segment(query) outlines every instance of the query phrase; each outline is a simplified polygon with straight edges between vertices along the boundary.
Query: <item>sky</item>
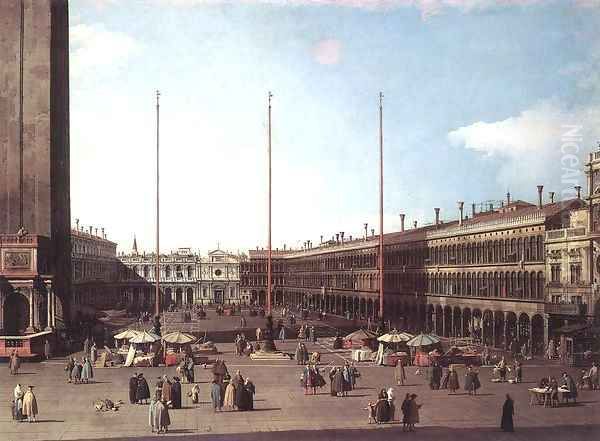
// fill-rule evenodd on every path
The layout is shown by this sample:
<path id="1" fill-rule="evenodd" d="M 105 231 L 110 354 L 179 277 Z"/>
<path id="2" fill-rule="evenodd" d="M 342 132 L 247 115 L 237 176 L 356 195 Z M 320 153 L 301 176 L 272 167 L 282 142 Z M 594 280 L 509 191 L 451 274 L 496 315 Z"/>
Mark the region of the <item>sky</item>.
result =
<path id="1" fill-rule="evenodd" d="M 583 165 L 600 138 L 600 67 L 599 0 L 70 0 L 71 197 L 73 222 L 105 228 L 109 239 L 118 243 L 120 251 L 130 251 L 135 234 L 140 251 L 155 249 L 156 89 L 160 90 L 161 251 L 187 246 L 204 253 L 218 246 L 235 252 L 267 246 L 267 94 L 272 91 L 273 247 L 300 247 L 308 239 L 315 244 L 342 231 L 357 238 L 365 222 L 378 231 L 379 193 L 379 91 L 383 92 L 384 172 L 384 232 L 400 230 L 399 213 L 406 213 L 406 225 L 430 223 L 438 206 L 443 220 L 456 219 L 458 205 L 503 200 L 508 190 L 514 199 L 536 201 L 538 183 L 561 199 L 572 197 L 574 184 L 587 189 Z"/>

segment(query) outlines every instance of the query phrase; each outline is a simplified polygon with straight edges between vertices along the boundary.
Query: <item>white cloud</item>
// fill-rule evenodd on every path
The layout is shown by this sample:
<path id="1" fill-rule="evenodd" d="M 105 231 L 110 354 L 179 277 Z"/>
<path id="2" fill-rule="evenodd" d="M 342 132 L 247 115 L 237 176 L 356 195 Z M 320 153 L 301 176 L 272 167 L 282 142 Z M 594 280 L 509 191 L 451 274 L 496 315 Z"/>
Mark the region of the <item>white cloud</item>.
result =
<path id="1" fill-rule="evenodd" d="M 499 165 L 497 179 L 499 183 L 517 187 L 533 188 L 534 183 L 553 182 L 559 181 L 568 169 L 582 170 L 586 153 L 595 148 L 595 144 L 600 134 L 597 122 L 600 117 L 600 105 L 591 105 L 584 107 L 569 109 L 559 101 L 553 100 L 539 103 L 515 116 L 493 122 L 479 121 L 452 131 L 447 135 L 451 145 L 478 152 L 488 159 L 497 160 Z M 563 180 L 561 186 L 572 188 L 573 182 Z M 580 186 L 585 184 L 584 176 L 578 175 Z M 568 132 L 577 133 L 575 137 L 567 137 Z M 572 154 L 576 155 L 578 160 L 573 159 Z"/>
<path id="2" fill-rule="evenodd" d="M 131 56 L 139 52 L 141 48 L 139 43 L 132 37 L 122 32 L 109 31 L 101 24 L 77 24 L 70 27 L 70 67 L 71 75 L 75 78 L 80 78 L 96 74 L 99 68 L 114 71 L 124 66 Z"/>
<path id="3" fill-rule="evenodd" d="M 472 124 L 452 131 L 448 134 L 448 139 L 453 146 L 460 146 L 489 155 L 499 154 L 513 156 L 543 150 L 555 140 L 560 138 L 561 124 L 567 119 L 562 110 L 554 102 L 544 102 L 522 112 L 517 116 L 489 123 L 481 121 Z"/>
<path id="4" fill-rule="evenodd" d="M 314 58 L 319 64 L 328 65 L 334 65 L 339 63 L 341 59 L 342 53 L 342 45 L 340 41 L 335 39 L 327 39 L 320 41 L 314 46 L 312 50 Z"/>

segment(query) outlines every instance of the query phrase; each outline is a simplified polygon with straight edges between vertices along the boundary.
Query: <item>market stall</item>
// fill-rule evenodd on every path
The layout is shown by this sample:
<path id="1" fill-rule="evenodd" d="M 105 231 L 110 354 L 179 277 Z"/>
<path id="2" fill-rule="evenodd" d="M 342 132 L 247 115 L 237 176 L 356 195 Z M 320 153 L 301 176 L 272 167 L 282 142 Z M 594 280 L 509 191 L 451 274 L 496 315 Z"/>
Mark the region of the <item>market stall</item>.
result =
<path id="1" fill-rule="evenodd" d="M 377 338 L 379 345 L 375 362 L 380 365 L 395 366 L 401 358 L 405 364 L 408 360 L 408 355 L 406 347 L 406 343 L 412 339 L 413 335 L 406 332 L 400 332 L 396 330 L 392 330 L 392 331 Z"/>
<path id="2" fill-rule="evenodd" d="M 433 347 L 440 344 L 440 340 L 435 334 L 425 334 L 421 333 L 410 340 L 405 344 L 409 347 L 416 348 L 413 363 L 416 366 L 428 367 L 431 363 L 431 359 L 429 352 L 436 348 Z"/>
<path id="3" fill-rule="evenodd" d="M 343 343 L 343 348 L 349 349 L 352 348 L 369 348 L 373 349 L 373 344 L 376 340 L 378 336 L 374 332 L 362 329 L 360 329 L 345 336 Z"/>
<path id="4" fill-rule="evenodd" d="M 132 366 L 137 367 L 143 367 L 158 366 L 158 355 L 161 348 L 160 341 L 160 337 L 150 332 L 144 331 L 129 339 L 130 346 L 125 363 L 126 367 Z"/>
<path id="5" fill-rule="evenodd" d="M 164 359 L 165 366 L 172 366 L 177 365 L 184 359 L 186 354 L 191 355 L 192 353 L 191 344 L 198 340 L 195 336 L 178 331 L 175 331 L 162 336 Z"/>

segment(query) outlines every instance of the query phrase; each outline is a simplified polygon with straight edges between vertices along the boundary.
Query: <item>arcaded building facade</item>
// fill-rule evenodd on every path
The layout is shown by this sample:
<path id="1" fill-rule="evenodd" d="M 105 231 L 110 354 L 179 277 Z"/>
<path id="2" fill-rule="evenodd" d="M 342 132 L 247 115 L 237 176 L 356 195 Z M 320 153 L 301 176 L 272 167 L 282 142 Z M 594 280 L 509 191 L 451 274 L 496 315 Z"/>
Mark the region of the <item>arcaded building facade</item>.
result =
<path id="1" fill-rule="evenodd" d="M 384 235 L 384 320 L 402 329 L 431 331 L 447 337 L 471 337 L 493 346 L 506 347 L 515 342 L 539 353 L 553 330 L 570 323 L 596 320 L 598 316 L 598 283 L 600 271 L 600 245 L 597 241 L 600 229 L 600 151 L 591 155 L 587 169 L 589 189 L 598 188 L 597 192 L 590 191 L 587 198 L 582 198 L 578 186 L 577 197 L 556 203 L 552 192 L 544 202 L 543 187 L 538 186 L 538 203 L 511 200 L 510 195 L 498 206 L 477 213 L 473 205 L 470 216 L 465 216 L 460 202 L 456 221 L 441 222 L 438 209 L 434 210 L 435 221 L 429 225 Z M 348 241 L 341 234 L 334 240 L 313 248 L 309 242 L 302 250 L 278 252 L 273 255 L 273 302 L 307 306 L 334 314 L 374 320 L 379 320 L 378 236 L 371 235 Z M 266 297 L 266 251 L 250 251 L 249 260 L 241 265 L 241 289 L 263 305 Z"/>

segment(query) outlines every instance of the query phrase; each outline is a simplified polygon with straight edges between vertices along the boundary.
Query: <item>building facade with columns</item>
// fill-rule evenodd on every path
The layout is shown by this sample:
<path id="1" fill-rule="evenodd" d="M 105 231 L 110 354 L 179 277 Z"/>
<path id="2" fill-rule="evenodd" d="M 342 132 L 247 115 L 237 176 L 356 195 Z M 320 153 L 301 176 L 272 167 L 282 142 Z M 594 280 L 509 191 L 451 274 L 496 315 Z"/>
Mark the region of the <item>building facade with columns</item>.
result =
<path id="1" fill-rule="evenodd" d="M 553 330 L 567 323 L 588 322 L 598 319 L 598 281 L 600 277 L 600 180 L 600 151 L 591 155 L 587 168 L 589 195 L 583 199 L 577 186 L 575 198 L 555 203 L 552 192 L 549 201 L 543 202 L 543 186 L 538 186 L 538 203 L 511 200 L 509 195 L 499 204 L 477 212 L 474 203 L 470 216 L 464 215 L 464 204 L 459 202 L 457 220 L 441 221 L 439 209 L 434 209 L 435 221 L 430 225 L 405 229 L 403 215 L 401 231 L 384 234 L 384 320 L 401 329 L 432 331 L 447 337 L 472 337 L 489 345 L 506 348 L 513 342 L 527 346 L 539 353 Z M 279 252 L 273 254 L 273 299 L 275 303 L 301 305 L 336 314 L 378 321 L 378 250 L 379 236 L 368 234 L 366 226 L 362 239 L 344 240 L 342 233 L 316 247 L 307 242 L 302 250 Z M 249 261 L 241 263 L 241 290 L 250 292 L 251 298 L 262 304 L 266 303 L 266 251 L 249 251 Z"/>
<path id="2" fill-rule="evenodd" d="M 162 306 L 167 308 L 170 303 L 179 306 L 197 304 L 227 304 L 243 302 L 239 288 L 239 264 L 242 257 L 219 249 L 210 251 L 206 257 L 193 252 L 191 248 L 180 248 L 171 253 L 160 256 L 160 283 Z M 135 241 L 132 252 L 118 257 L 120 265 L 117 284 L 118 296 L 125 305 L 137 307 L 141 309 L 150 309 L 155 301 L 155 284 L 156 254 L 138 253 Z"/>

